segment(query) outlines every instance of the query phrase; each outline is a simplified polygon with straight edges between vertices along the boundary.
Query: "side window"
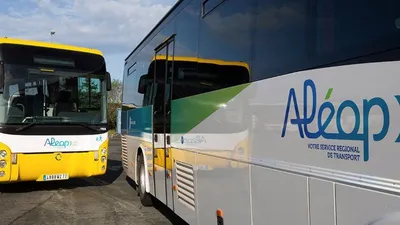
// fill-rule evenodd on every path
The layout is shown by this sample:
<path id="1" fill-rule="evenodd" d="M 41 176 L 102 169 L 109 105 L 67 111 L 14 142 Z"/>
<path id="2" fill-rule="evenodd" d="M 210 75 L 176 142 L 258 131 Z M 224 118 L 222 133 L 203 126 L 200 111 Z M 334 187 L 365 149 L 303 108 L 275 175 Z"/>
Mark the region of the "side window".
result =
<path id="1" fill-rule="evenodd" d="M 313 47 L 313 56 L 317 64 L 323 64 L 335 62 L 353 58 L 369 54 L 374 52 L 392 49 L 400 46 L 400 13 L 398 9 L 400 8 L 400 1 L 392 0 L 382 0 L 378 1 L 370 0 L 314 0 L 314 25 L 315 39 Z"/>
<path id="2" fill-rule="evenodd" d="M 254 52 L 253 80 L 259 80 L 273 77 L 293 72 L 309 67 L 307 37 L 308 15 L 307 17 L 308 0 L 272 0 L 268 1 L 260 0 L 256 0 L 256 5 L 254 17 L 254 40 L 253 44 Z"/>
<path id="3" fill-rule="evenodd" d="M 127 76 L 135 75 L 136 70 L 136 66 L 137 62 L 136 62 L 128 68 L 128 71 Z"/>
<path id="4" fill-rule="evenodd" d="M 250 78 L 250 70 L 249 66 L 251 57 L 250 40 L 251 42 L 250 21 L 242 18 L 251 13 L 253 0 L 240 1 L 240 0 L 225 1 L 219 0 L 199 1 L 193 1 L 183 10 L 179 14 L 176 20 L 176 28 L 177 32 L 175 48 L 174 67 L 174 71 L 172 99 L 178 99 L 201 94 L 249 82 Z"/>
<path id="5" fill-rule="evenodd" d="M 199 20 L 201 16 L 200 13 L 199 1 L 193 1 L 177 15 L 175 22 L 176 31 L 174 55 L 174 62 L 173 66 L 174 68 L 173 75 L 172 100 L 183 98 L 202 92 L 195 86 L 196 82 L 198 66 L 197 64 L 199 60 L 197 56 L 198 48 Z"/>
<path id="6" fill-rule="evenodd" d="M 124 103 L 133 104 L 136 106 L 141 106 L 143 102 L 143 95 L 142 93 L 138 93 L 138 87 L 139 81 L 142 71 L 138 70 L 140 66 L 141 61 L 137 61 L 138 56 L 136 56 L 136 57 L 127 61 L 125 68 L 124 84 L 123 91 L 123 101 Z M 139 55 L 141 54 L 140 52 Z"/>

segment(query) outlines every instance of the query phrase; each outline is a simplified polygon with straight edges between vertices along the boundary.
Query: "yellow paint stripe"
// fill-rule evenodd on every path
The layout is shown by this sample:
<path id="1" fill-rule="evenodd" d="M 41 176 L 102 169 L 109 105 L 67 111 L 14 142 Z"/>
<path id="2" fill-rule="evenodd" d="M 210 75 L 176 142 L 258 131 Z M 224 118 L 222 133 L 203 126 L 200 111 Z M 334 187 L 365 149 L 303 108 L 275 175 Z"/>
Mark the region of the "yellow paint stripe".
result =
<path id="1" fill-rule="evenodd" d="M 58 49 L 63 50 L 75 51 L 87 53 L 100 55 L 103 56 L 102 52 L 100 50 L 89 48 L 70 45 L 60 44 L 56 43 L 44 42 L 40 41 L 28 40 L 14 38 L 2 37 L 4 38 L 0 38 L 0 44 L 13 44 L 30 46 L 34 46 L 41 47 Z"/>
<path id="2" fill-rule="evenodd" d="M 225 61 L 217 59 L 207 59 L 194 57 L 178 56 L 168 56 L 168 60 L 181 61 L 191 62 L 206 63 L 219 65 L 224 66 L 240 66 L 245 67 L 249 72 L 249 66 L 247 63 L 238 61 Z M 152 62 L 153 61 L 157 58 L 157 60 L 164 60 L 167 58 L 166 55 L 157 55 L 152 58 Z"/>

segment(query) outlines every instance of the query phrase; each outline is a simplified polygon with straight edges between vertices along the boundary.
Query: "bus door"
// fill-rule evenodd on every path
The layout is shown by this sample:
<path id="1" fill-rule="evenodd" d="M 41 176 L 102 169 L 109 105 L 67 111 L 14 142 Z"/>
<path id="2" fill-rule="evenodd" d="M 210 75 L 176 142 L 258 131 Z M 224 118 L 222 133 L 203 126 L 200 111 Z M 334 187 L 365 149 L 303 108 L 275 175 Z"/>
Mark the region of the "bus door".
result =
<path id="1" fill-rule="evenodd" d="M 173 210 L 172 171 L 172 164 L 170 154 L 170 132 L 171 116 L 172 80 L 174 47 L 173 36 L 162 43 L 160 46 L 156 48 L 155 55 L 154 77 L 155 89 L 156 92 L 154 96 L 153 105 L 153 159 L 154 165 L 153 169 L 155 189 L 155 196 L 166 205 Z"/>

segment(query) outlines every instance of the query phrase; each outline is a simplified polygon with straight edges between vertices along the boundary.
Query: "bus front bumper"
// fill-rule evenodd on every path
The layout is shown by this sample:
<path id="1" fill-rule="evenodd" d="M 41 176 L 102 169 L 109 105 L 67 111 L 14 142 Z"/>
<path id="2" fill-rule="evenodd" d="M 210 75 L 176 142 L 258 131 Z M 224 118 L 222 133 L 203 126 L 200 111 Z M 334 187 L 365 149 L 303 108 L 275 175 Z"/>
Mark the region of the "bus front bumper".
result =
<path id="1" fill-rule="evenodd" d="M 13 154 L 10 149 L 6 148 L 0 143 L 0 156 L 0 183 L 10 183 L 22 181 L 42 181 L 65 180 L 72 178 L 79 178 L 88 177 L 105 174 L 107 168 L 108 152 L 108 142 L 101 145 L 100 149 L 94 151 L 78 152 L 62 152 L 40 153 L 19 153 Z M 6 157 L 2 157 L 1 153 L 3 153 L 6 151 Z M 1 161 L 5 162 L 2 168 Z"/>

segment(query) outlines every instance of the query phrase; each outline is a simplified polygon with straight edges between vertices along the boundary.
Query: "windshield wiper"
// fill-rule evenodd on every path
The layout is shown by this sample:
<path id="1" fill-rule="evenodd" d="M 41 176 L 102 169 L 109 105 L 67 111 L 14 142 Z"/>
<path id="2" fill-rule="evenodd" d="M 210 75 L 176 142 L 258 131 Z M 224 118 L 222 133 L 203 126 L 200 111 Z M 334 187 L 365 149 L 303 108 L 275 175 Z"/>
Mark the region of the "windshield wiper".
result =
<path id="1" fill-rule="evenodd" d="M 61 122 L 63 123 L 57 124 L 62 126 L 64 124 L 77 125 L 90 129 L 94 131 L 100 131 L 100 129 L 97 129 L 90 126 L 89 125 L 77 122 Z M 35 121 L 33 122 L 32 122 L 22 127 L 17 128 L 16 131 L 17 132 L 25 130 L 31 127 L 39 124 L 43 124 L 44 123 L 40 123 L 36 121 Z"/>
<path id="2" fill-rule="evenodd" d="M 78 122 L 64 121 L 60 118 L 53 118 L 49 117 L 48 119 L 55 120 L 53 119 L 61 120 L 57 125 L 61 125 L 62 126 L 63 124 L 78 125 L 92 130 L 97 132 L 101 130 L 101 129 L 94 128 L 89 125 L 82 123 Z M 44 124 L 43 121 L 37 120 L 39 118 L 36 116 L 32 116 L 34 117 L 26 117 L 23 122 L 24 122 L 28 119 L 32 119 L 33 121 L 22 127 L 17 128 L 16 131 L 17 132 L 25 130 L 33 126 L 40 124 Z M 47 122 L 51 122 L 53 121 L 49 121 Z"/>
<path id="3" fill-rule="evenodd" d="M 38 124 L 43 124 L 41 123 L 37 123 L 39 122 L 35 121 L 33 122 L 32 122 L 22 127 L 17 128 L 16 131 L 17 132 L 25 130 L 29 128 Z"/>

